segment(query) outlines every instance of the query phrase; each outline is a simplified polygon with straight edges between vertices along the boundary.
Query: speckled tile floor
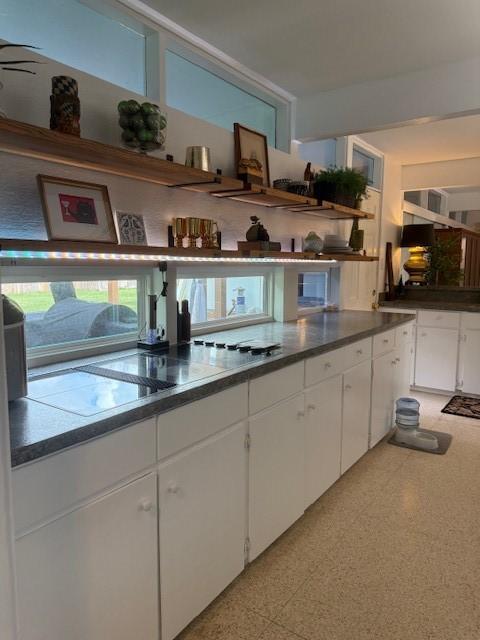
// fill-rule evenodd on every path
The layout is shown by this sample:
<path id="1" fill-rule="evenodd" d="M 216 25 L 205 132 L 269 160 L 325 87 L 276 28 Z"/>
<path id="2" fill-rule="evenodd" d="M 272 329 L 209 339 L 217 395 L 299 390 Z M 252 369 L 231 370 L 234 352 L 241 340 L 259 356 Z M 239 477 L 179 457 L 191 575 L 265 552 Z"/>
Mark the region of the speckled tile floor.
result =
<path id="1" fill-rule="evenodd" d="M 179 640 L 480 640 L 480 421 L 439 413 L 449 398 L 427 394 L 416 394 L 421 403 L 423 426 L 454 434 L 453 443 L 445 456 L 426 454 L 381 443 L 366 455 L 308 510 L 304 516 L 240 575 L 227 590 L 179 636 Z"/>

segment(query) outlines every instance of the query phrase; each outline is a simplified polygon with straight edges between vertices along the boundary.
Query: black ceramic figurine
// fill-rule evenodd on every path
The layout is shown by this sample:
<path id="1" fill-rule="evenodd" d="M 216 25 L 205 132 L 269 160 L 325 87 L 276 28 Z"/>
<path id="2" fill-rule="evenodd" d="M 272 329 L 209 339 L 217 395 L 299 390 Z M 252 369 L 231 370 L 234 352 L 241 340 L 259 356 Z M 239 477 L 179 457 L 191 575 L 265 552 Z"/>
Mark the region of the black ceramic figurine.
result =
<path id="1" fill-rule="evenodd" d="M 260 221 L 257 216 L 251 216 L 250 219 L 253 224 L 248 230 L 246 234 L 246 240 L 250 242 L 260 241 L 269 242 L 269 235 L 267 231 Z"/>

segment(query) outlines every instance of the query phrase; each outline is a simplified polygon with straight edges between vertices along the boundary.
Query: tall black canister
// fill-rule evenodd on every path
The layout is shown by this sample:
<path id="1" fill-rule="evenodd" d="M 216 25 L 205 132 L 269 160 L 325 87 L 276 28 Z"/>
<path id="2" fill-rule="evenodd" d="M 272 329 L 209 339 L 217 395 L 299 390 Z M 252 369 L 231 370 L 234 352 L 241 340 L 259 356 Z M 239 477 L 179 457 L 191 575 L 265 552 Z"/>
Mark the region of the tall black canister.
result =
<path id="1" fill-rule="evenodd" d="M 2 294 L 4 327 L 5 347 L 7 378 L 8 400 L 12 401 L 27 395 L 27 377 L 26 354 L 24 322 L 25 324 L 25 316 L 22 310 L 18 304 L 6 296 Z"/>

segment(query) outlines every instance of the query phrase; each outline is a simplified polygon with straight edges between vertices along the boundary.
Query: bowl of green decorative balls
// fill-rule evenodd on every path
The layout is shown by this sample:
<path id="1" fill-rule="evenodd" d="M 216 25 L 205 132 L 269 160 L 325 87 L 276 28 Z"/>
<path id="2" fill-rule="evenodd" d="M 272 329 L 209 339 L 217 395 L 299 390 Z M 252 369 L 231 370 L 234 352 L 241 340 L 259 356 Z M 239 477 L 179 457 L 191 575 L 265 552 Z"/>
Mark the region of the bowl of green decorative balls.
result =
<path id="1" fill-rule="evenodd" d="M 121 138 L 125 146 L 138 149 L 143 152 L 154 151 L 152 150 L 162 149 L 165 142 L 166 124 L 166 115 L 162 114 L 158 105 L 149 102 L 145 102 L 141 104 L 132 99 L 119 102 L 118 106 L 119 118 L 119 124 L 122 130 Z"/>

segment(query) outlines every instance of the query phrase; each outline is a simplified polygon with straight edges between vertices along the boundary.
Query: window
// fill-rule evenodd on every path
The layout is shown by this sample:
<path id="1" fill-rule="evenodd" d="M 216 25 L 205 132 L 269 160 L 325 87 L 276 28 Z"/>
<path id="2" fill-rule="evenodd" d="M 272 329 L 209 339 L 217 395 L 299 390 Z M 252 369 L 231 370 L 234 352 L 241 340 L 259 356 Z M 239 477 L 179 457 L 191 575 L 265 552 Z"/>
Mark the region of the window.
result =
<path id="1" fill-rule="evenodd" d="M 415 205 L 420 206 L 421 206 L 421 195 L 422 195 L 421 191 L 407 191 L 405 192 L 404 193 L 404 200 Z"/>
<path id="2" fill-rule="evenodd" d="M 430 190 L 428 193 L 428 202 L 427 206 L 428 210 L 438 214 L 441 212 L 441 200 L 442 202 L 441 194 Z"/>
<path id="3" fill-rule="evenodd" d="M 13 42 L 27 43 L 41 48 L 40 54 L 62 63 L 93 75 L 139 94 L 146 95 L 146 36 L 143 32 L 143 26 L 120 14 L 116 16 L 111 8 L 107 13 L 115 15 L 115 19 L 76 0 L 2 0 L 1 7 L 0 38 Z"/>
<path id="4" fill-rule="evenodd" d="M 328 304 L 328 272 L 305 272 L 298 274 L 298 307 L 299 311 L 310 310 L 322 308 Z"/>
<path id="5" fill-rule="evenodd" d="M 367 179 L 369 186 L 377 189 L 381 189 L 382 181 L 382 175 L 383 165 L 382 158 L 353 143 L 352 154 L 352 168 L 356 169 L 362 173 Z"/>
<path id="6" fill-rule="evenodd" d="M 139 303 L 142 299 L 143 283 L 138 279 L 115 280 L 55 281 L 26 281 L 2 284 L 2 292 L 20 305 L 25 315 L 25 329 L 27 352 L 29 357 L 66 351 L 71 354 L 72 348 L 79 349 L 101 342 L 106 343 L 116 343 L 134 340 L 142 328 L 143 314 Z"/>
<path id="7" fill-rule="evenodd" d="M 230 82 L 168 49 L 165 57 L 166 75 L 166 101 L 169 106 L 226 129 L 233 131 L 233 122 L 238 122 L 265 134 L 269 145 L 275 147 L 276 141 L 277 111 L 276 107 L 242 89 Z"/>
<path id="8" fill-rule="evenodd" d="M 269 317 L 269 302 L 268 298 L 269 280 L 268 275 L 233 275 L 226 277 L 217 277 L 211 276 L 195 277 L 187 272 L 183 278 L 180 274 L 177 280 L 177 301 L 188 300 L 192 323 L 192 327 L 200 328 L 215 324 L 236 324 L 251 320 L 252 321 Z"/>

